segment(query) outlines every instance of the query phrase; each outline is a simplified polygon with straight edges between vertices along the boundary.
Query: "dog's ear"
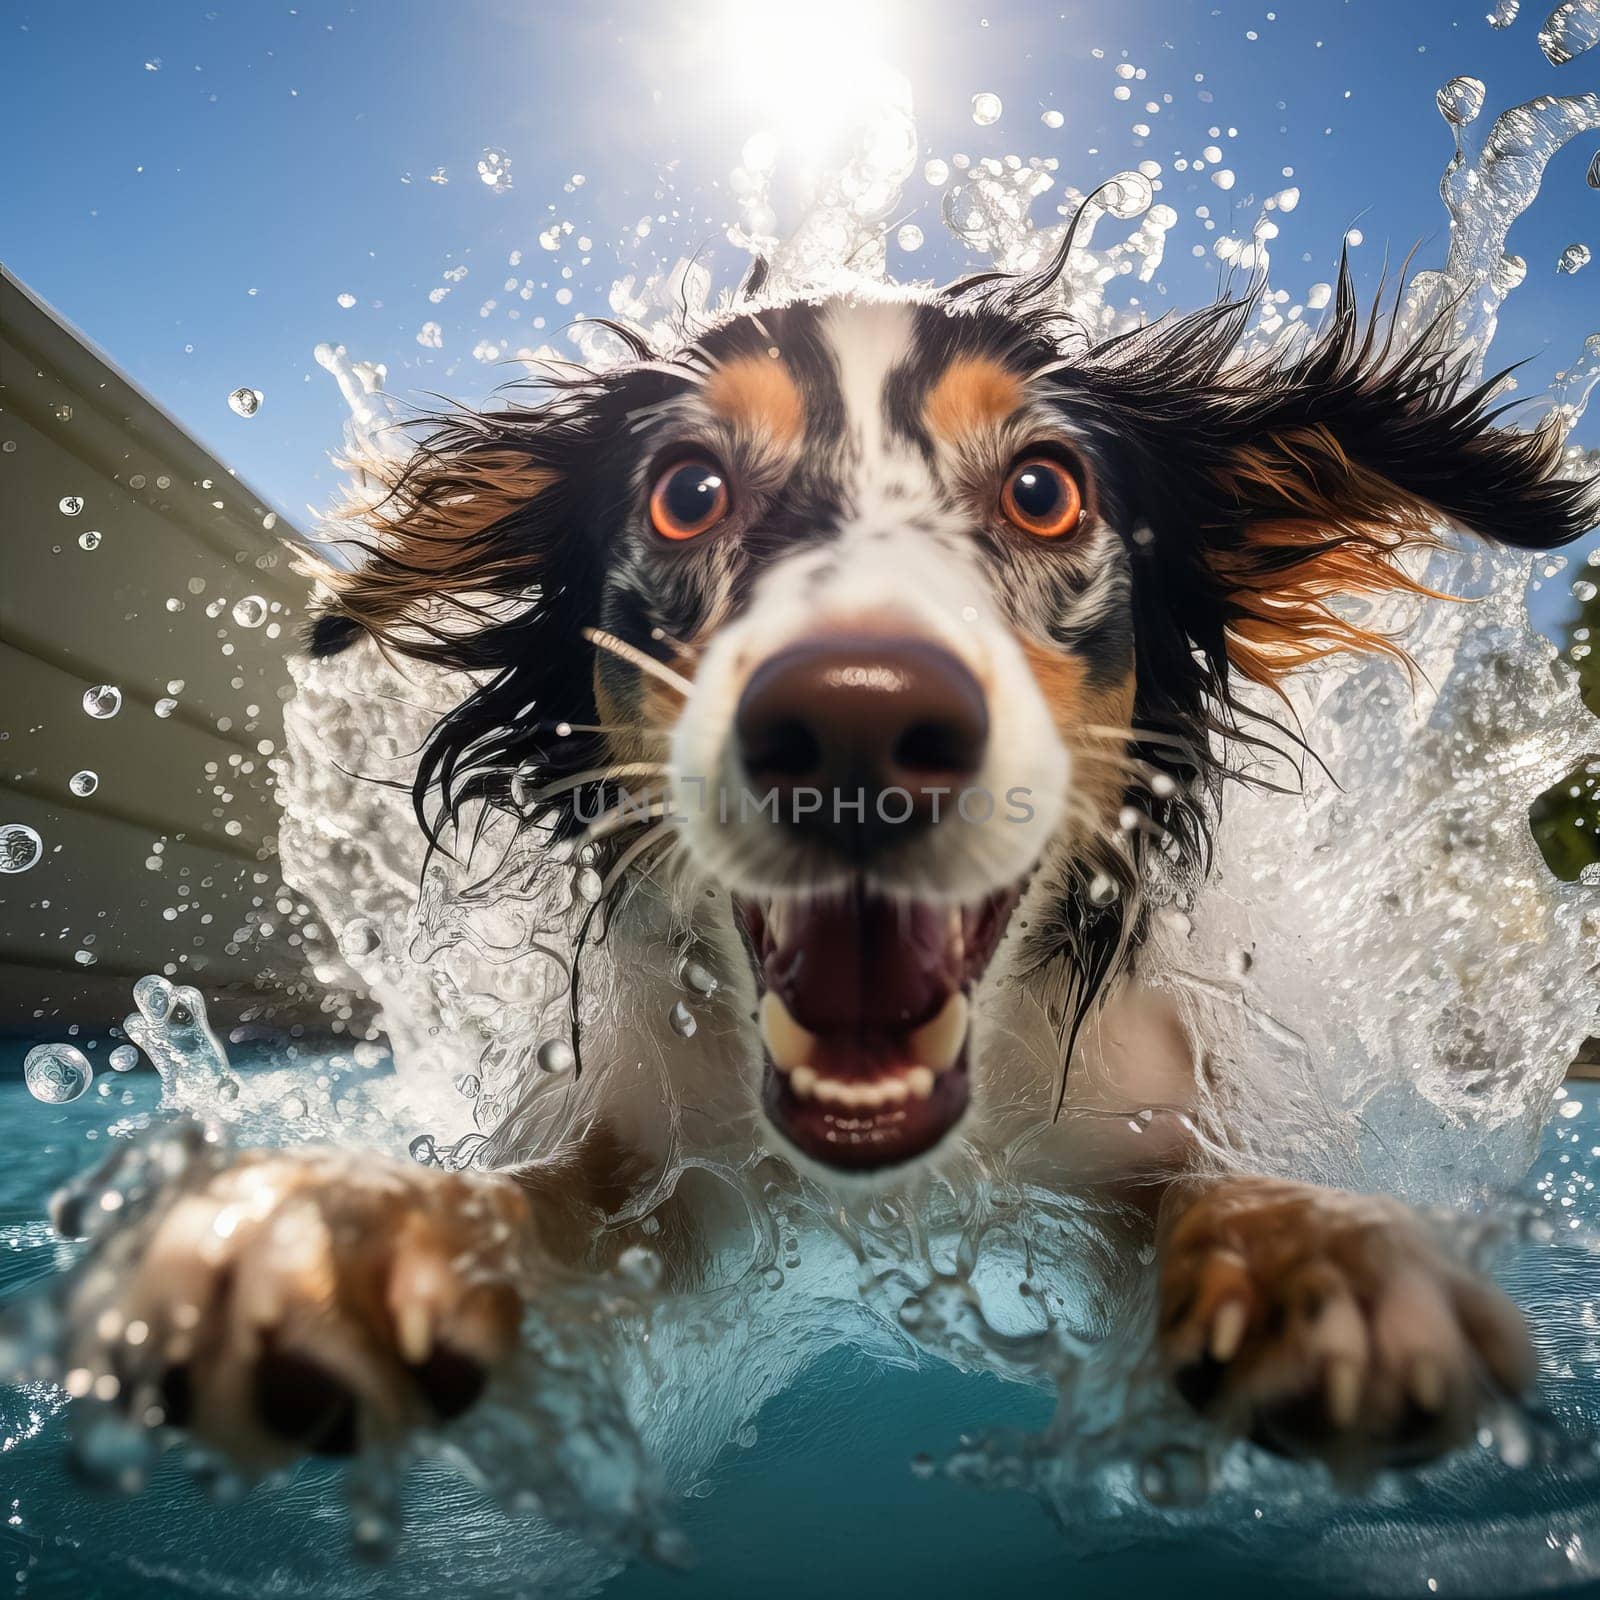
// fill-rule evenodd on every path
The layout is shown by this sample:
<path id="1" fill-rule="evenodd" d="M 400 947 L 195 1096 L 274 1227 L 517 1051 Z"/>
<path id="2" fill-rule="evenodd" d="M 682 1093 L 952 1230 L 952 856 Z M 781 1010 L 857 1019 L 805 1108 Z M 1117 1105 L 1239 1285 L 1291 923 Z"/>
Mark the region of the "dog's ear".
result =
<path id="1" fill-rule="evenodd" d="M 1337 607 L 1341 597 L 1401 590 L 1426 594 L 1408 557 L 1452 523 L 1498 543 L 1538 550 L 1569 543 L 1600 519 L 1595 486 L 1562 474 L 1561 434 L 1553 424 L 1528 433 L 1498 428 L 1493 403 L 1502 375 L 1476 382 L 1447 315 L 1408 342 L 1360 312 L 1344 268 L 1328 325 L 1287 359 L 1239 359 L 1235 352 L 1252 303 L 1224 304 L 1192 317 L 1155 325 L 1097 351 L 1097 377 L 1114 409 L 1113 427 L 1132 444 L 1138 508 L 1150 531 L 1145 553 L 1164 607 L 1222 675 L 1230 669 L 1268 685 L 1298 666 L 1344 649 L 1401 652 L 1395 640 L 1363 628 Z"/>
<path id="2" fill-rule="evenodd" d="M 568 442 L 537 412 L 504 412 L 445 418 L 402 460 L 364 458 L 348 462 L 354 483 L 335 513 L 335 530 L 354 546 L 358 560 L 349 568 L 321 562 L 314 570 L 329 598 L 312 629 L 309 645 L 315 655 L 335 654 L 363 632 L 403 653 L 461 669 L 500 665 L 493 635 L 555 586 L 571 582 L 584 564 L 582 548 L 566 548 L 575 523 Z"/>

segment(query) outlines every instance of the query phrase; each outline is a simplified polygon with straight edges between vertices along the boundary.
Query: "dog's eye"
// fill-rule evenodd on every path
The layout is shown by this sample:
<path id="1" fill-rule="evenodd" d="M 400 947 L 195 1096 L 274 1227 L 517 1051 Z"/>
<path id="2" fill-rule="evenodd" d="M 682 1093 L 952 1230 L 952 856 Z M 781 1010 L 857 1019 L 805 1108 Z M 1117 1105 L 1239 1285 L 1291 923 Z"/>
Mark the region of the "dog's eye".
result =
<path id="1" fill-rule="evenodd" d="M 1082 515 L 1082 492 L 1076 479 L 1062 464 L 1047 457 L 1033 456 L 1018 461 L 1009 470 L 1001 496 L 1001 510 L 1007 520 L 1024 532 L 1043 538 L 1058 538 L 1074 531 Z"/>
<path id="2" fill-rule="evenodd" d="M 650 496 L 650 518 L 655 531 L 664 537 L 680 541 L 690 539 L 706 532 L 726 515 L 729 504 L 728 489 L 721 469 L 707 458 L 679 460 L 660 474 Z"/>

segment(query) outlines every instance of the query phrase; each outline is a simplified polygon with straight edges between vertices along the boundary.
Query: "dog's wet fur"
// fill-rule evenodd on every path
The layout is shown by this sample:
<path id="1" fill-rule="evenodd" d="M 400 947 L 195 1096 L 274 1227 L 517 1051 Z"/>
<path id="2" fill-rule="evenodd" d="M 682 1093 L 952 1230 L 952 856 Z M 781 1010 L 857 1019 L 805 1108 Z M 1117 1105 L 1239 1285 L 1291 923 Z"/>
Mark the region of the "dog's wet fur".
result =
<path id="1" fill-rule="evenodd" d="M 369 636 L 389 651 L 479 677 L 435 729 L 415 777 L 418 823 L 442 842 L 467 806 L 509 808 L 554 838 L 576 838 L 628 789 L 671 804 L 685 872 L 714 888 L 758 1000 L 748 1056 L 773 1146 L 842 1191 L 898 1181 L 995 1115 L 1007 1041 L 975 1021 L 986 986 L 1048 984 L 1060 1025 L 1059 1092 L 1087 1106 L 1183 1105 L 1204 1055 L 1143 963 L 1140 889 L 1150 848 L 1202 876 L 1225 789 L 1254 750 L 1296 741 L 1251 692 L 1336 651 L 1402 652 L 1396 640 L 1363 627 L 1349 601 L 1400 590 L 1424 598 L 1418 558 L 1453 528 L 1527 550 L 1565 545 L 1600 517 L 1593 486 L 1563 475 L 1560 433 L 1498 426 L 1499 378 L 1477 379 L 1446 318 L 1408 337 L 1359 308 L 1346 270 L 1324 326 L 1285 350 L 1240 354 L 1254 301 L 1228 301 L 1095 344 L 1058 309 L 1056 260 L 1034 276 L 776 302 L 753 293 L 670 352 L 619 328 L 629 360 L 560 382 L 535 404 L 439 417 L 349 514 L 367 529 L 357 565 L 320 570 L 326 598 L 309 646 L 330 656 Z M 1161 1252 L 1159 1355 L 1182 1393 L 1224 1427 L 1347 1467 L 1419 1459 L 1465 1440 L 1487 1395 L 1524 1386 L 1533 1366 L 1519 1315 L 1495 1288 L 1451 1260 L 1404 1205 L 1227 1171 L 1183 1140 L 1140 1158 L 1064 1135 L 1046 1149 L 1064 1184 L 1101 1183 L 1144 1213 Z M 449 1330 L 462 1296 L 435 1283 L 424 1315 L 402 1291 L 404 1216 L 433 1174 L 407 1173 L 361 1262 L 324 1261 L 330 1301 L 372 1347 L 401 1353 L 383 1381 L 318 1352 L 329 1323 L 294 1352 L 331 1370 L 364 1408 L 355 1422 L 302 1374 L 286 1385 L 280 1346 L 253 1393 L 294 1393 L 292 1427 L 264 1404 L 267 1429 L 313 1447 L 349 1444 L 369 1414 L 403 1418 L 428 1398 L 392 1396 L 448 1350 L 451 1395 L 472 1397 L 461 1351 L 490 1366 L 505 1346 L 504 1315 L 464 1340 Z M 911 793 L 910 826 L 718 812 L 719 791 L 789 792 L 810 780 Z M 499 1181 L 526 1211 L 530 1251 L 561 1249 L 552 1218 L 584 1183 L 613 1194 L 629 1156 L 614 1127 L 573 1163 Z M 1024 797 L 978 820 L 929 812 L 932 791 Z M 427 1196 L 430 1238 L 465 1238 L 475 1212 Z M 330 1208 L 361 1208 L 366 1165 L 319 1188 Z M 262 1158 L 304 1202 L 296 1157 Z M 624 828 L 597 843 L 614 864 L 636 836 Z M 346 1281 L 376 1272 L 388 1289 L 347 1295 Z M 241 1390 L 212 1379 L 213 1412 Z"/>

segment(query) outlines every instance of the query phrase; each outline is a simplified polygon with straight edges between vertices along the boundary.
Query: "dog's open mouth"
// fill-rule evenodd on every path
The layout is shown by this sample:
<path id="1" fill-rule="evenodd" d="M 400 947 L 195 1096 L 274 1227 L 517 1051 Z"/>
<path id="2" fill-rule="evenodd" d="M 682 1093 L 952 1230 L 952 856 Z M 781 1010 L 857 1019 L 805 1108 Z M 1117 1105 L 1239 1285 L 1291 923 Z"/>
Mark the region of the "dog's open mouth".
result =
<path id="1" fill-rule="evenodd" d="M 971 990 L 993 956 L 1021 890 L 1011 887 L 967 907 L 887 899 L 859 890 L 822 899 L 746 901 L 739 906 L 754 957 L 760 998 L 758 1017 L 766 1058 L 762 1103 L 774 1126 L 805 1155 L 834 1168 L 867 1172 L 909 1161 L 935 1147 L 959 1121 L 968 1103 L 968 1042 Z"/>

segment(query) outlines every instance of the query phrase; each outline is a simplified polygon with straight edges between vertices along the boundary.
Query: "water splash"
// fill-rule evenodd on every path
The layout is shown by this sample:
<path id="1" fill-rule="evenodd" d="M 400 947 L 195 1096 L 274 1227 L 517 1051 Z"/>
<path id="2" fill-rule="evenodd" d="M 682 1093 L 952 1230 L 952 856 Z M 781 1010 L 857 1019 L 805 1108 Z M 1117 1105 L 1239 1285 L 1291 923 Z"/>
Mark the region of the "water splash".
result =
<path id="1" fill-rule="evenodd" d="M 297 661 L 282 777 L 284 870 L 337 933 L 316 959 L 319 981 L 371 995 L 395 1051 L 393 1090 L 355 1110 L 297 1074 L 241 1083 L 193 991 L 145 978 L 125 1029 L 160 1072 L 164 1106 L 200 1115 L 200 1131 L 158 1133 L 69 1201 L 92 1224 L 112 1184 L 124 1215 L 215 1170 L 227 1140 L 364 1139 L 431 1168 L 491 1167 L 557 1147 L 608 1103 L 620 1077 L 651 1085 L 650 1168 L 616 1226 L 644 1232 L 673 1186 L 708 1188 L 737 1223 L 697 1295 L 664 1293 L 650 1247 L 623 1254 L 616 1281 L 547 1288 L 522 1367 L 455 1431 L 423 1445 L 493 1491 L 512 1517 L 564 1522 L 616 1547 L 676 1560 L 682 1553 L 660 1508 L 664 1488 L 688 1491 L 810 1353 L 844 1342 L 886 1363 L 936 1358 L 1048 1389 L 1059 1418 L 1041 1437 L 982 1436 L 925 1468 L 985 1485 L 1026 1484 L 1092 1542 L 1186 1528 L 1179 1514 L 1208 1498 L 1230 1514 L 1254 1494 L 1313 1526 L 1331 1498 L 1304 1473 L 1220 1444 L 1177 1408 L 1124 1330 L 1148 1324 L 1150 1290 L 1103 1215 L 1029 1182 L 1017 1151 L 914 1192 L 843 1204 L 773 1158 L 736 1082 L 745 980 L 701 937 L 692 907 L 646 895 L 588 951 L 576 995 L 573 952 L 604 884 L 593 863 L 490 812 L 468 818 L 469 860 L 428 859 L 404 793 L 426 735 L 463 686 L 363 647 L 326 661 Z M 1212 885 L 1155 882 L 1156 931 L 1182 1001 L 1221 1042 L 1218 1070 L 1260 1165 L 1454 1205 L 1498 1194 L 1522 1163 L 1582 1033 L 1598 926 L 1591 893 L 1550 880 L 1523 823 L 1532 795 L 1584 753 L 1592 735 L 1570 676 L 1531 632 L 1523 601 L 1530 561 L 1481 552 L 1440 556 L 1429 581 L 1479 594 L 1479 606 L 1373 613 L 1371 625 L 1405 627 L 1424 674 L 1415 689 L 1385 663 L 1324 669 L 1296 686 L 1295 712 L 1340 782 L 1310 772 L 1304 797 L 1235 795 Z M 770 258 L 774 293 L 838 292 L 879 282 L 919 151 L 908 86 L 891 73 L 879 80 L 849 159 L 819 179 L 795 229 L 777 233 L 775 144 L 752 138 L 734 175 L 730 240 Z M 1456 78 L 1439 95 L 1457 147 L 1442 187 L 1454 228 L 1445 268 L 1422 278 L 1405 311 L 1411 324 L 1452 304 L 1481 359 L 1518 272 L 1506 239 L 1561 144 L 1600 123 L 1597 97 L 1544 98 L 1500 114 L 1474 157 L 1463 134 L 1481 114 L 1482 85 Z M 1025 271 L 1055 250 L 1084 199 L 1044 156 L 962 163 L 933 156 L 920 169 L 977 266 Z M 1178 219 L 1143 168 L 1119 174 L 1089 199 L 1057 292 L 1090 338 L 1133 327 L 1145 313 L 1116 289 L 1152 281 Z M 685 261 L 614 287 L 612 309 L 663 344 L 718 312 L 709 271 Z M 381 368 L 324 345 L 316 357 L 340 382 L 361 450 L 398 450 Z M 381 1551 L 394 1536 L 394 1478 L 362 1466 L 350 1488 L 359 1541 Z M 1267 208 L 1219 257 L 1267 277 L 1275 227 Z M 1594 386 L 1592 348 L 1565 377 L 1556 402 L 1575 421 Z M 123 1436 L 102 1434 L 94 1452 L 113 1481 L 141 1468 Z M 1297 338 L 1294 320 L 1266 295 L 1252 342 Z M 1050 1052 L 1038 1018 L 1011 1016 L 1023 1049 Z M 618 358 L 608 334 L 579 328 L 586 359 Z M 574 1013 L 589 1043 L 581 1076 L 569 1041 Z M 1498 1419 L 1490 1444 L 1512 1451 L 1518 1420 Z M 607 1357 L 592 1338 L 599 1321 L 625 1334 Z M 685 1116 L 681 1084 L 709 1085 Z M 1142 1127 L 1165 1114 L 1130 1107 Z"/>
<path id="2" fill-rule="evenodd" d="M 1565 65 L 1600 42 L 1600 0 L 1566 0 L 1552 11 L 1538 34 L 1538 41 L 1547 58 L 1554 65 Z"/>

